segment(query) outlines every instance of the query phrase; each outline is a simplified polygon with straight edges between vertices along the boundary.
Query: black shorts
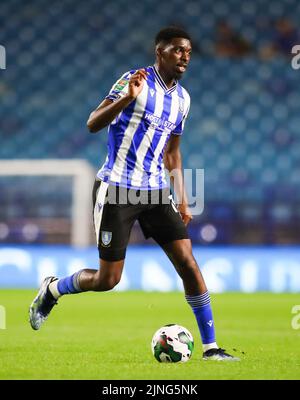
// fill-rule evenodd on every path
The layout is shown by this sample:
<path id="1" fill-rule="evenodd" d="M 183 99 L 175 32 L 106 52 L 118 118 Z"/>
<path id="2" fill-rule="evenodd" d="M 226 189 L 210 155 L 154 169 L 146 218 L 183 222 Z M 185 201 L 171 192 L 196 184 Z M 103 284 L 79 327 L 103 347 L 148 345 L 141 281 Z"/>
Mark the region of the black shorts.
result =
<path id="1" fill-rule="evenodd" d="M 189 238 L 187 230 L 176 207 L 171 195 L 169 189 L 154 190 L 148 191 L 136 190 L 121 188 L 96 180 L 93 189 L 93 197 L 94 225 L 99 253 L 99 258 L 109 261 L 117 261 L 125 258 L 126 250 L 132 228 L 135 221 L 138 220 L 144 235 L 146 239 L 151 237 L 160 245 L 176 240 Z"/>

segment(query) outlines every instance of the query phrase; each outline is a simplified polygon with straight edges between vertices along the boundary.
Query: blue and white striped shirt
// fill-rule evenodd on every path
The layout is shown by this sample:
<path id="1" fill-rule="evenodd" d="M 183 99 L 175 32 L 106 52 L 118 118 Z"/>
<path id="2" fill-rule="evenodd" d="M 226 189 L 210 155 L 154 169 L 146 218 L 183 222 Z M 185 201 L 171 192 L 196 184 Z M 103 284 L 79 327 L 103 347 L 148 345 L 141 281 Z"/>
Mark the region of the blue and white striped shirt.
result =
<path id="1" fill-rule="evenodd" d="M 155 66 L 145 68 L 149 74 L 141 92 L 134 101 L 127 106 L 111 123 L 108 128 L 108 154 L 102 167 L 97 174 L 98 178 L 111 184 L 132 189 L 151 190 L 168 187 L 163 161 L 163 153 L 171 134 L 181 135 L 183 131 L 185 120 L 188 114 L 190 105 L 190 97 L 187 91 L 177 82 L 168 89 Z M 128 81 L 135 70 L 125 73 L 113 86 L 106 98 L 115 101 L 128 92 Z"/>

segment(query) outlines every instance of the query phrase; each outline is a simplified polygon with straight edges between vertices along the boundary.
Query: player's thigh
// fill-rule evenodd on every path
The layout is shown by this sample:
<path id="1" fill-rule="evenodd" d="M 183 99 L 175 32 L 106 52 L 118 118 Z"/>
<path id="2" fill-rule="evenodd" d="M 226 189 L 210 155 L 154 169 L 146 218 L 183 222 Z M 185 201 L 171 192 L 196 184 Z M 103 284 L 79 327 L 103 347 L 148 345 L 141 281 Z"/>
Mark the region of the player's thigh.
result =
<path id="1" fill-rule="evenodd" d="M 152 237 L 161 247 L 168 243 L 172 242 L 176 240 L 189 239 L 189 235 L 186 227 L 181 218 L 180 214 L 176 208 L 172 203 L 167 204 L 161 204 L 154 207 L 150 207 L 148 210 L 146 209 L 139 218 L 140 225 L 146 238 Z"/>
<path id="2" fill-rule="evenodd" d="M 131 230 L 136 217 L 137 210 L 134 206 L 123 204 L 116 204 L 108 199 L 108 185 L 102 182 L 96 182 L 93 190 L 94 218 L 94 226 L 96 235 L 97 245 L 99 252 L 99 258 L 105 261 L 109 261 L 111 262 L 123 260 L 125 258 L 126 250 L 130 235 Z"/>
<path id="3" fill-rule="evenodd" d="M 100 259 L 104 261 L 119 261 L 124 259 L 132 227 L 135 220 L 135 216 L 132 207 L 123 205 L 115 205 L 105 204 L 103 211 L 103 214 L 100 226 L 98 232 L 98 247 Z"/>

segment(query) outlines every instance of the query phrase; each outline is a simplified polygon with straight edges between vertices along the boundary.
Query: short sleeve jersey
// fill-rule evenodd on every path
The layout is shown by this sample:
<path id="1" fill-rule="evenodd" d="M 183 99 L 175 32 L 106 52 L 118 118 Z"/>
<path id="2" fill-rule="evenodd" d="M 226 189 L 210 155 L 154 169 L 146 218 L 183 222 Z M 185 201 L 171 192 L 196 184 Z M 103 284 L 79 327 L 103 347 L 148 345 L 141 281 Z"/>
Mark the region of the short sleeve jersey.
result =
<path id="1" fill-rule="evenodd" d="M 186 118 L 190 107 L 190 97 L 187 91 L 177 82 L 170 89 L 166 86 L 155 66 L 144 68 L 149 74 L 141 92 L 136 99 L 127 106 L 111 123 L 108 128 L 108 154 L 102 167 L 98 172 L 97 177 L 111 184 L 128 188 L 147 190 L 160 189 L 168 187 L 163 161 L 164 150 L 171 134 L 182 135 Z M 113 86 L 106 98 L 115 101 L 128 93 L 128 82 L 135 69 L 124 74 Z"/>

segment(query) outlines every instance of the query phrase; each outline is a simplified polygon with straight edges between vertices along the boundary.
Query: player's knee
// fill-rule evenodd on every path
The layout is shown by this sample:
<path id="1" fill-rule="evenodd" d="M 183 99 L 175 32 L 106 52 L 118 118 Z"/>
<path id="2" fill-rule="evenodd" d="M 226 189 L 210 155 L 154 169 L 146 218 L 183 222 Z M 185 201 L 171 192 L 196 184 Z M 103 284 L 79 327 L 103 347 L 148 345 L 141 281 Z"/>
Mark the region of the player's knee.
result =
<path id="1" fill-rule="evenodd" d="M 186 262 L 185 267 L 189 272 L 189 273 L 193 275 L 197 273 L 198 273 L 199 269 L 198 265 L 195 259 L 188 259 Z"/>
<path id="2" fill-rule="evenodd" d="M 197 263 L 193 255 L 187 255 L 189 256 L 185 256 L 180 259 L 177 265 L 177 269 L 180 274 L 182 278 L 195 276 L 199 272 L 199 268 Z"/>
<path id="3" fill-rule="evenodd" d="M 98 279 L 95 281 L 94 288 L 95 291 L 107 291 L 112 290 L 119 282 L 121 277 L 112 275 L 104 278 Z"/>
<path id="4" fill-rule="evenodd" d="M 188 270 L 197 269 L 198 267 L 197 263 L 195 259 L 192 254 L 188 254 L 186 255 L 182 254 L 179 260 L 177 260 L 177 261 L 181 268 Z"/>

